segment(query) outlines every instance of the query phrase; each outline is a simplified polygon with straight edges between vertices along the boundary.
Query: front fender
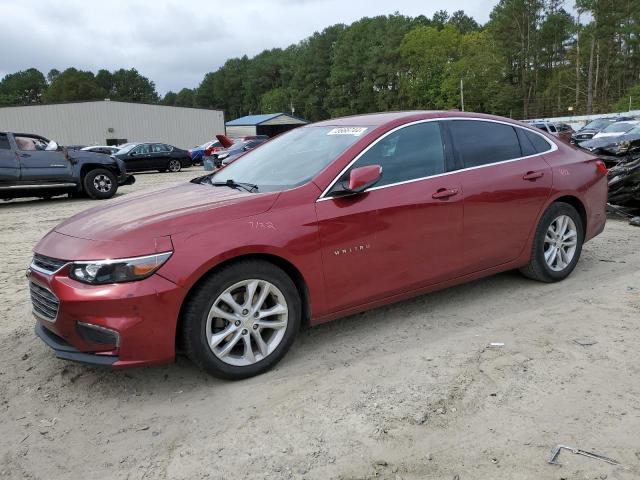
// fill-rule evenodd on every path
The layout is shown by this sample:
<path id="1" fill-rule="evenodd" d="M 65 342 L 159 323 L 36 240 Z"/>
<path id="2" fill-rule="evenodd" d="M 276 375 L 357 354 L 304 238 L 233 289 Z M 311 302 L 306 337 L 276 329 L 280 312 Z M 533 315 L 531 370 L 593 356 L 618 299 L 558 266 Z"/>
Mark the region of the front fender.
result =
<path id="1" fill-rule="evenodd" d="M 312 316 L 321 315 L 324 309 L 324 285 L 320 245 L 314 205 L 306 202 L 284 208 L 276 209 L 254 216 L 218 223 L 207 229 L 194 233 L 181 233 L 173 235 L 174 253 L 171 258 L 158 273 L 189 291 L 204 275 L 226 262 L 250 256 L 267 256 L 276 257 L 292 265 L 301 275 L 309 292 L 310 302 L 313 307 Z"/>

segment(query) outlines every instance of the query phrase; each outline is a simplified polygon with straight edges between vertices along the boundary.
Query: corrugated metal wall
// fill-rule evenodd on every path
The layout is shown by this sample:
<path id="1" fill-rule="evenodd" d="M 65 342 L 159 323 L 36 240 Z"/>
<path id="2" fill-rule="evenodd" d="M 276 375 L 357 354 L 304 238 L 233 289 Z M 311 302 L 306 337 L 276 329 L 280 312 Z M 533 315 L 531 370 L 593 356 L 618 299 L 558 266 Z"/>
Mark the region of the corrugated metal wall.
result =
<path id="1" fill-rule="evenodd" d="M 163 142 L 183 148 L 190 148 L 215 138 L 216 134 L 225 133 L 224 111 L 107 101 L 89 102 L 0 108 L 0 131 L 7 131 L 40 134 L 63 145 L 81 145 L 105 144 L 107 139 L 126 139 L 131 142 L 136 141 Z"/>
<path id="2" fill-rule="evenodd" d="M 256 126 L 227 126 L 227 135 L 231 138 L 235 138 L 239 137 L 256 135 Z"/>
<path id="3" fill-rule="evenodd" d="M 280 116 L 262 123 L 261 125 L 274 125 L 293 124 L 297 125 L 298 124 L 304 124 L 308 122 L 306 122 L 287 115 L 282 115 Z"/>

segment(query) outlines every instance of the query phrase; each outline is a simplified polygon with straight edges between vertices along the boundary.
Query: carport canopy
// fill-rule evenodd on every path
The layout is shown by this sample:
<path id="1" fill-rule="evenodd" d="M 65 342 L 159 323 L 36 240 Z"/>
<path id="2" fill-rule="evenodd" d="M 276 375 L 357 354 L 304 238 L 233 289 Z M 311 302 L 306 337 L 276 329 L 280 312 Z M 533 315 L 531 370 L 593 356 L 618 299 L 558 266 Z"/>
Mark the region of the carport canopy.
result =
<path id="1" fill-rule="evenodd" d="M 310 123 L 304 120 L 285 113 L 273 113 L 269 114 L 251 115 L 232 120 L 226 123 L 227 131 L 227 135 L 233 138 L 254 135 L 265 135 L 272 137 L 302 125 Z"/>

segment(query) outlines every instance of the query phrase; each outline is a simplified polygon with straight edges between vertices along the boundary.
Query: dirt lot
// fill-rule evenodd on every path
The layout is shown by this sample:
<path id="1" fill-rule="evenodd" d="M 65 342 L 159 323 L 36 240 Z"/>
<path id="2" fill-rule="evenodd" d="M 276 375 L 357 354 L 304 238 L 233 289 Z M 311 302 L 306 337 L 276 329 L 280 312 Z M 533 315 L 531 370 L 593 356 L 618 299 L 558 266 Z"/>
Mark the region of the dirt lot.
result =
<path id="1" fill-rule="evenodd" d="M 611 218 L 604 233 L 587 245 L 575 273 L 560 285 L 548 285 L 529 281 L 514 273 L 503 274 L 338 321 L 302 333 L 291 352 L 275 371 L 236 384 L 209 378 L 184 359 L 165 367 L 114 372 L 58 360 L 35 336 L 24 274 L 34 243 L 56 223 L 98 202 L 62 199 L 0 203 L 2 263 L 0 270 L 1 343 L 0 348 L 0 478 L 165 478 L 452 479 L 640 479 L 640 229 Z M 625 468 L 563 452 L 560 467 L 545 463 L 552 446 L 560 443 L 598 452 L 621 461 Z M 194 177 L 196 169 L 180 173 L 137 175 L 137 184 L 121 189 L 124 194 Z M 504 347 L 488 348 L 489 342 L 504 342 Z"/>

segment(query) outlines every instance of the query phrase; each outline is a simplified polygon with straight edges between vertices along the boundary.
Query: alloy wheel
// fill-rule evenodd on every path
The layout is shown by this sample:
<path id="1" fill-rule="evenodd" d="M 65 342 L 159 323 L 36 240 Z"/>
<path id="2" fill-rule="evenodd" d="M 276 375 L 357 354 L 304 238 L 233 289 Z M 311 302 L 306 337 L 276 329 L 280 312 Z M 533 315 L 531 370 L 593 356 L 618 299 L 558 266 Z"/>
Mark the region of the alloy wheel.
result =
<path id="1" fill-rule="evenodd" d="M 255 364 L 270 355 L 282 341 L 287 327 L 289 310 L 284 296 L 278 288 L 267 280 L 249 279 L 237 283 L 228 288 L 216 298 L 208 313 L 205 332 L 208 345 L 215 356 L 225 363 L 236 366 L 245 366 Z"/>
<path id="2" fill-rule="evenodd" d="M 113 185 L 111 180 L 108 176 L 103 174 L 99 174 L 93 179 L 93 184 L 96 190 L 103 193 L 106 193 L 110 191 Z"/>
<path id="3" fill-rule="evenodd" d="M 547 230 L 544 240 L 544 254 L 545 262 L 551 270 L 558 272 L 564 270 L 572 261 L 576 251 L 578 235 L 576 225 L 572 218 L 566 215 L 561 215 L 552 221 Z"/>
<path id="4" fill-rule="evenodd" d="M 180 171 L 181 169 L 181 165 L 179 161 L 177 160 L 171 160 L 169 163 L 168 167 L 169 171 L 174 172 L 174 173 Z"/>

